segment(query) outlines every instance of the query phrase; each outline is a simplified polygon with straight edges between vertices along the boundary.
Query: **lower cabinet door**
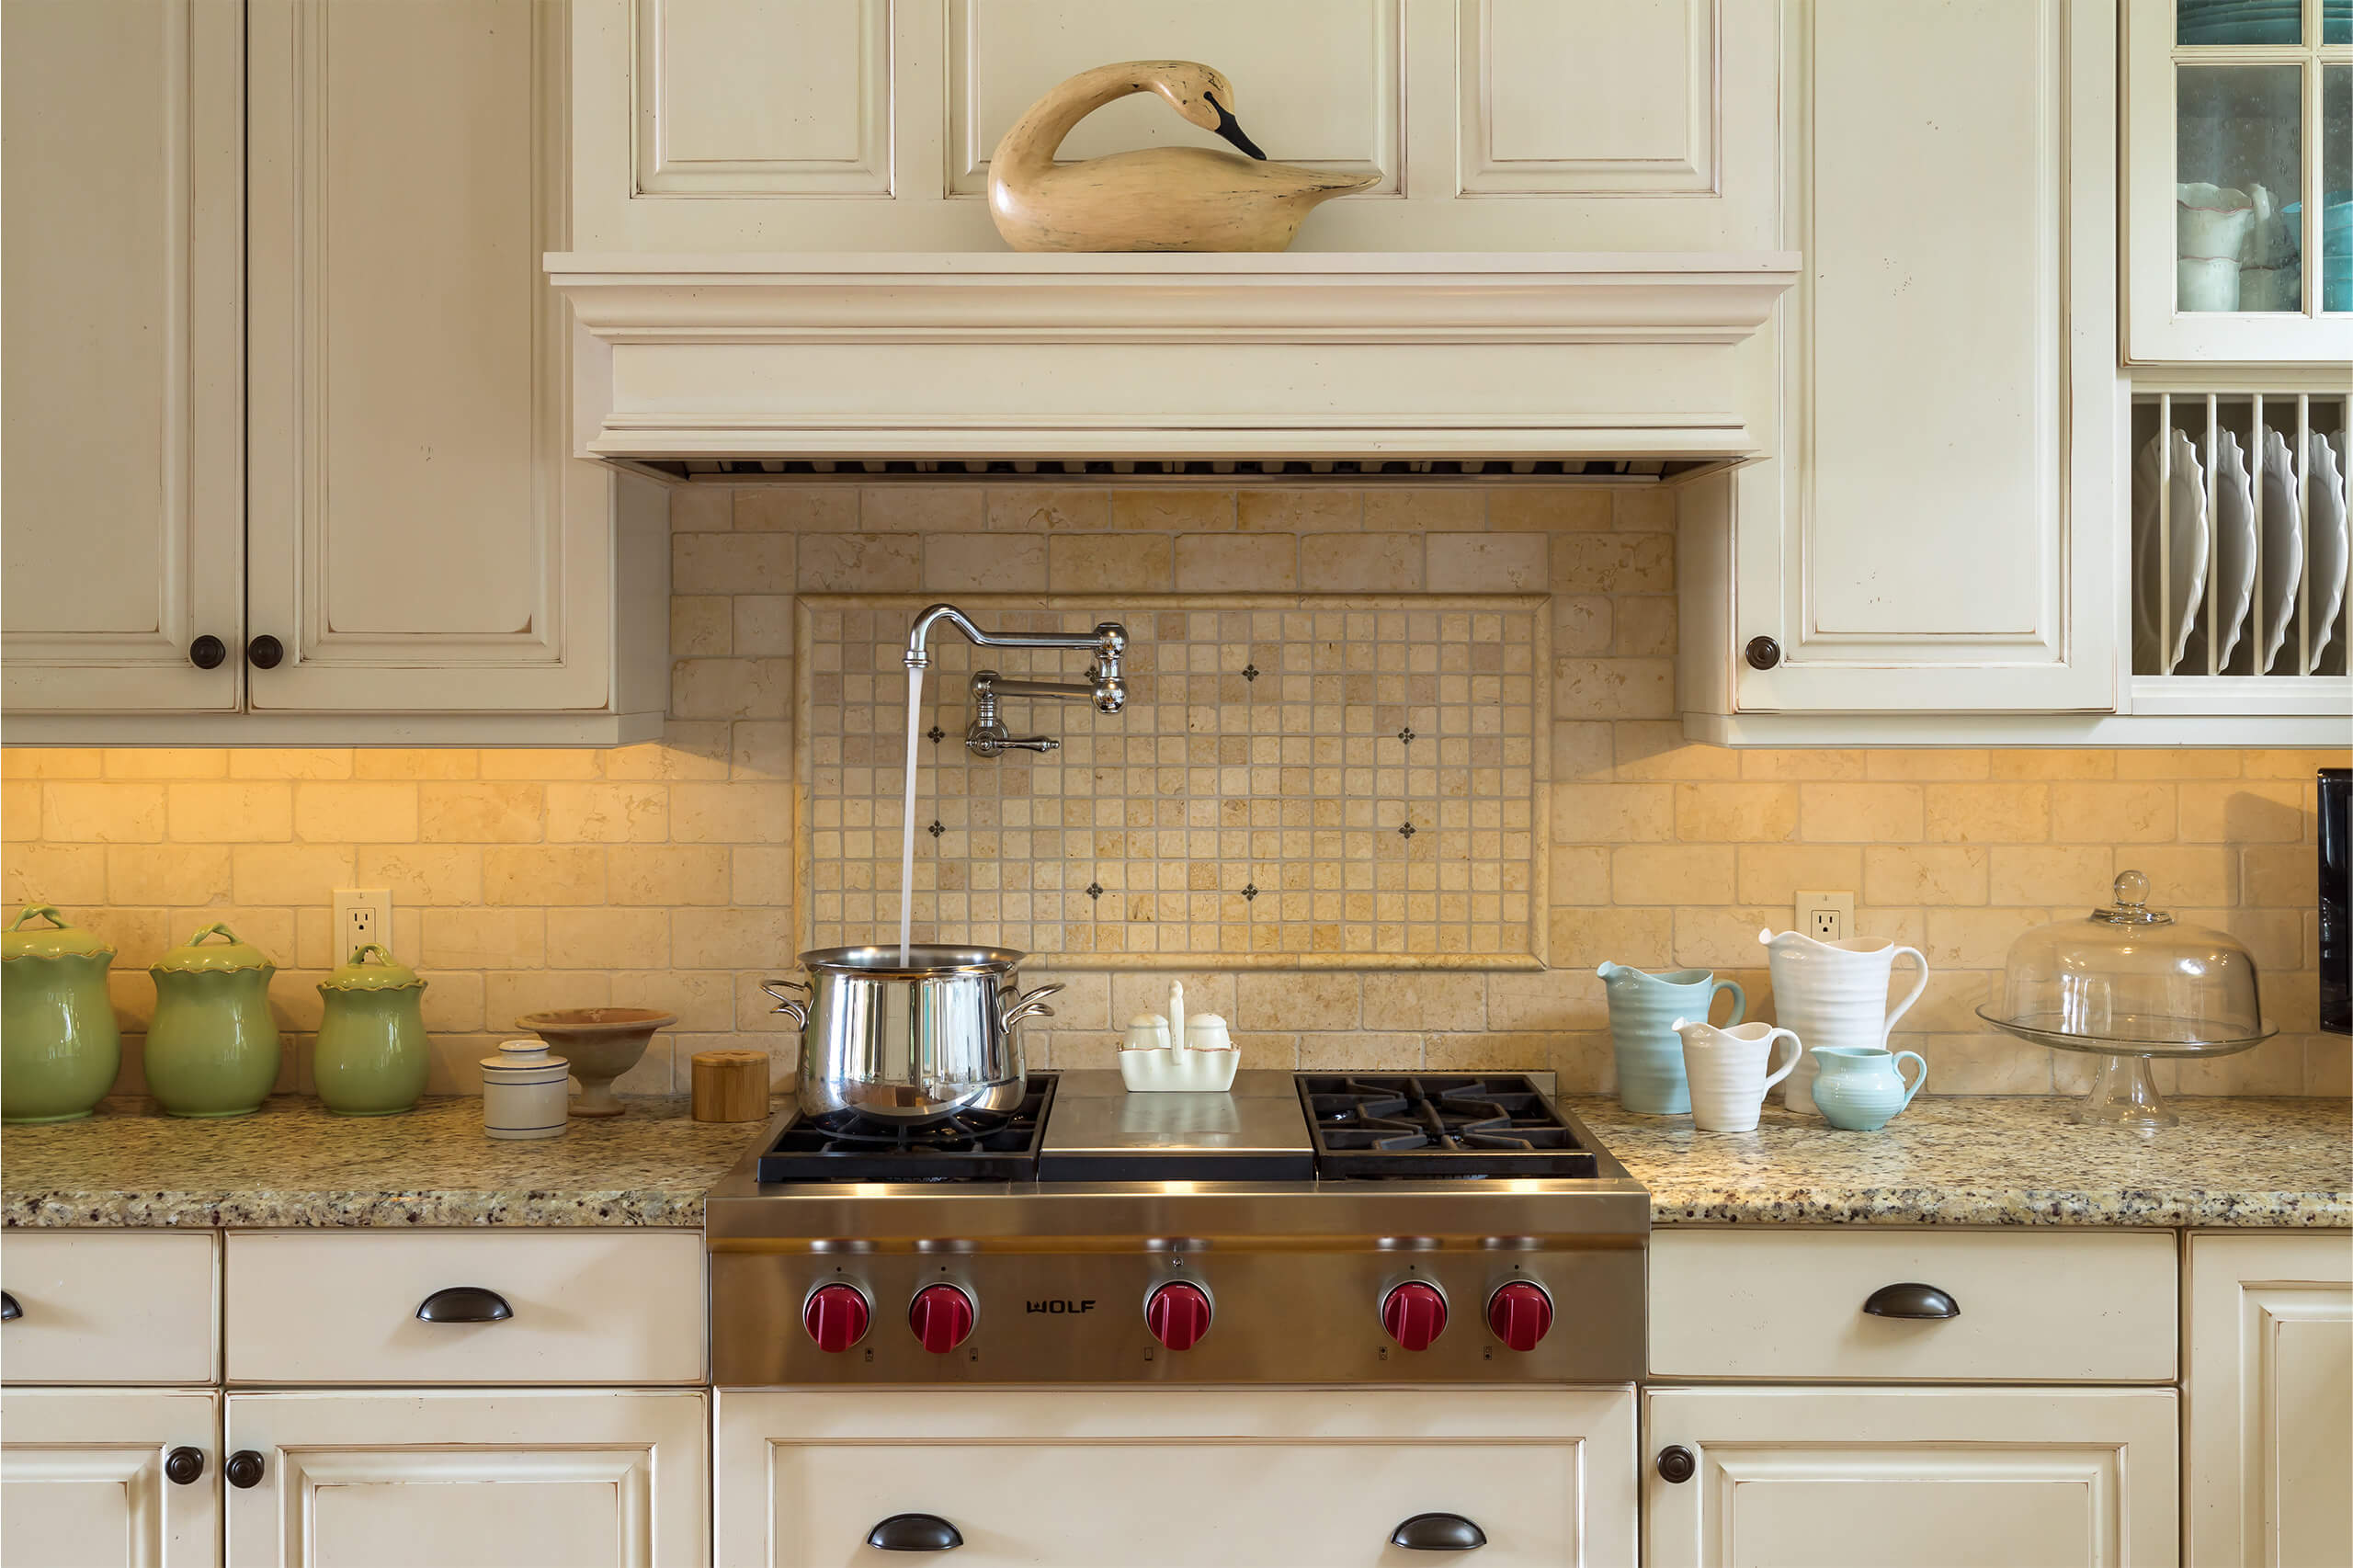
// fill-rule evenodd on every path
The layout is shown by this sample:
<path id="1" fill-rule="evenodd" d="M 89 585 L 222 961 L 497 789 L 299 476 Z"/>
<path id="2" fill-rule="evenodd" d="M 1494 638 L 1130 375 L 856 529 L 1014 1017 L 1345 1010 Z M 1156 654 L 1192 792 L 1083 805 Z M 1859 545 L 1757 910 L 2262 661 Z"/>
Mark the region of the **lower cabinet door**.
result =
<path id="1" fill-rule="evenodd" d="M 2339 1233 L 2193 1234 L 2189 1242 L 2189 1324 L 2188 1367 L 2188 1552 L 2190 1568 L 2338 1568 L 2353 1561 L 2353 1247 Z"/>
<path id="2" fill-rule="evenodd" d="M 2177 1405 L 2173 1390 L 1798 1389 L 1657 1389 L 1645 1394 L 1643 1479 L 1648 1568 L 2164 1568 L 2179 1561 Z"/>
<path id="3" fill-rule="evenodd" d="M 451 1392 L 230 1394 L 226 1420 L 227 1562 L 242 1568 L 684 1568 L 708 1562 L 706 1397 L 699 1392 Z"/>
<path id="4" fill-rule="evenodd" d="M 0 1395 L 0 1563 L 63 1568 L 205 1568 L 219 1562 L 221 1483 L 217 1394 L 203 1391 L 13 1389 Z"/>
<path id="5" fill-rule="evenodd" d="M 1634 1392 L 1622 1388 L 1588 1391 L 1139 1391 L 1131 1392 L 719 1392 L 718 1562 L 724 1568 L 897 1562 L 871 1549 L 952 1549 L 954 1568 L 1010 1564 L 1137 1568 L 1267 1565 L 1297 1568 L 1447 1561 L 1425 1551 L 1475 1548 L 1479 1567 L 1629 1563 L 1635 1558 Z"/>

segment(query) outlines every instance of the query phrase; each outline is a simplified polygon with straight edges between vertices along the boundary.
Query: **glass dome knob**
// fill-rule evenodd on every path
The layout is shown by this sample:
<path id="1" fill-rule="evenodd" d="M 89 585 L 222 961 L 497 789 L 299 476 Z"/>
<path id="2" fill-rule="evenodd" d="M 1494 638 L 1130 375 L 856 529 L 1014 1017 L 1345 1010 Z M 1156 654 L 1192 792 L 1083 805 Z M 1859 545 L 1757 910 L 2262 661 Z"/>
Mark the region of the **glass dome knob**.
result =
<path id="1" fill-rule="evenodd" d="M 2145 908 L 2150 887 L 2148 877 L 2137 869 L 2128 869 L 2119 874 L 2113 881 L 2114 906 L 2093 912 L 2093 918 L 2115 925 L 2164 925 L 2172 923 L 2171 914 Z"/>

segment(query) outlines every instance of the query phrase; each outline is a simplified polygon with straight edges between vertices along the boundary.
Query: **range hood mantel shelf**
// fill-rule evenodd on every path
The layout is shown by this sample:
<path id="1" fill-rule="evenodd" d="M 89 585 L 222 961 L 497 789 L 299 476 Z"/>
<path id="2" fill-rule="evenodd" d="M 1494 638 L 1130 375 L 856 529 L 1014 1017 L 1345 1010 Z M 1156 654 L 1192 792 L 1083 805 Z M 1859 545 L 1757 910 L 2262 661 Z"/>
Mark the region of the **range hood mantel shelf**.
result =
<path id="1" fill-rule="evenodd" d="M 1797 273 L 1794 255 L 1542 254 L 1028 255 L 954 254 L 654 256 L 549 255 L 546 268 L 606 354 L 584 356 L 584 450 L 613 458 L 1545 458 L 1586 454 L 1729 460 L 1756 453 L 1748 406 L 1769 380 L 1744 352 Z"/>

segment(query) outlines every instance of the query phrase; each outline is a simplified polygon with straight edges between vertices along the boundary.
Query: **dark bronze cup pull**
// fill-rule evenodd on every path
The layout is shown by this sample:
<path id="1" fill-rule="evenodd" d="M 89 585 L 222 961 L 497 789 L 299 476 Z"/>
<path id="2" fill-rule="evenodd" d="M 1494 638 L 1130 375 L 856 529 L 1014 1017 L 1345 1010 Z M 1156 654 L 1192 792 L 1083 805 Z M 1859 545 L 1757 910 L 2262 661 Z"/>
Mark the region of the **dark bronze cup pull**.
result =
<path id="1" fill-rule="evenodd" d="M 13 1294 L 0 1290 L 0 1322 L 14 1321 L 23 1316 L 22 1310 Z"/>
<path id="2" fill-rule="evenodd" d="M 164 1468 L 168 1480 L 176 1484 L 191 1484 L 201 1478 L 206 1464 L 202 1451 L 193 1447 L 180 1446 L 170 1450 L 165 1459 Z"/>
<path id="3" fill-rule="evenodd" d="M 922 1513 L 904 1513 L 888 1517 L 874 1526 L 866 1539 L 868 1546 L 881 1551 L 934 1552 L 950 1551 L 964 1544 L 962 1536 L 950 1522 L 939 1517 Z"/>
<path id="4" fill-rule="evenodd" d="M 1961 1315 L 1957 1301 L 1948 1293 L 1932 1286 L 1913 1281 L 1882 1286 L 1868 1298 L 1861 1309 L 1865 1313 L 1884 1317 L 1920 1320 L 1951 1319 Z"/>
<path id="5" fill-rule="evenodd" d="M 240 1450 L 229 1456 L 223 1466 L 223 1473 L 230 1484 L 240 1489 L 250 1489 L 261 1482 L 264 1472 L 264 1460 L 261 1454 L 253 1450 Z"/>
<path id="6" fill-rule="evenodd" d="M 1412 1516 L 1397 1526 L 1389 1539 L 1390 1543 L 1407 1550 L 1425 1551 L 1472 1551 L 1487 1544 L 1487 1538 L 1474 1522 L 1454 1513 L 1432 1512 Z"/>
<path id="7" fill-rule="evenodd" d="M 1680 1484 L 1689 1481 L 1698 1470 L 1696 1457 L 1691 1450 L 1682 1445 L 1673 1445 L 1662 1449 L 1656 1457 L 1655 1465 L 1660 1477 L 1670 1483 Z"/>
<path id="8" fill-rule="evenodd" d="M 448 1287 L 429 1294 L 416 1310 L 415 1317 L 424 1322 L 442 1324 L 482 1324 L 511 1319 L 515 1313 L 506 1300 L 496 1292 L 478 1286 Z"/>

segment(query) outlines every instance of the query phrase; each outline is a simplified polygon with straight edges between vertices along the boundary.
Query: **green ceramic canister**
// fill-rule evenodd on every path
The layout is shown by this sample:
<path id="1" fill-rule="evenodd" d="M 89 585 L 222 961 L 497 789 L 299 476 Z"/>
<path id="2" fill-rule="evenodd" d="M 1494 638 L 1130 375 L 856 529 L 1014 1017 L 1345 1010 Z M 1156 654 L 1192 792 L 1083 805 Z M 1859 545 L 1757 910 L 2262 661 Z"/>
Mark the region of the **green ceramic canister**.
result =
<path id="1" fill-rule="evenodd" d="M 0 1121 L 14 1123 L 61 1121 L 87 1116 L 114 1083 L 120 1061 L 120 1036 L 107 988 L 107 973 L 116 950 L 92 933 L 68 926 L 53 906 L 27 906 L 0 937 Z M 35 917 L 48 921 L 48 926 L 24 929 Z"/>
<path id="2" fill-rule="evenodd" d="M 410 969 L 396 962 L 381 946 L 370 942 L 355 949 L 348 961 L 318 983 L 324 1011 L 316 1040 L 313 1070 L 317 1096 L 329 1111 L 352 1116 L 390 1115 L 412 1109 L 424 1091 L 429 1065 L 429 1050 L 420 1006 L 426 983 Z"/>
<path id="3" fill-rule="evenodd" d="M 150 969 L 156 989 L 156 1006 L 145 1045 L 145 1072 L 151 1092 L 166 1113 L 186 1117 L 230 1117 L 257 1110 L 278 1077 L 281 1044 L 267 993 L 275 964 L 223 925 L 214 924 L 197 932 L 185 946 L 166 951 Z M 208 945 L 214 936 L 226 941 Z"/>

